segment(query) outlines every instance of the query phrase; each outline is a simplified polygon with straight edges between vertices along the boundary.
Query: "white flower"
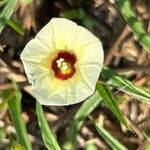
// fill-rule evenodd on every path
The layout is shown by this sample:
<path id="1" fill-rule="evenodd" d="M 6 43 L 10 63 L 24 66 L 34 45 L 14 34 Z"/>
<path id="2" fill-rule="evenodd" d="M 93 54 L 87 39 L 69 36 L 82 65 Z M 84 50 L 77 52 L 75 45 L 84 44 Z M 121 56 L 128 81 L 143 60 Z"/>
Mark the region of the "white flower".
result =
<path id="1" fill-rule="evenodd" d="M 36 99 L 42 104 L 47 105 L 65 105 L 74 104 L 82 101 L 94 93 L 95 89 L 95 86 L 102 68 L 103 62 L 104 57 L 103 50 L 100 40 L 91 33 L 86 29 L 69 20 L 61 18 L 53 18 L 48 24 L 41 29 L 34 39 L 29 42 L 26 46 L 21 55 L 21 58 L 29 81 L 32 85 L 34 94 Z"/>

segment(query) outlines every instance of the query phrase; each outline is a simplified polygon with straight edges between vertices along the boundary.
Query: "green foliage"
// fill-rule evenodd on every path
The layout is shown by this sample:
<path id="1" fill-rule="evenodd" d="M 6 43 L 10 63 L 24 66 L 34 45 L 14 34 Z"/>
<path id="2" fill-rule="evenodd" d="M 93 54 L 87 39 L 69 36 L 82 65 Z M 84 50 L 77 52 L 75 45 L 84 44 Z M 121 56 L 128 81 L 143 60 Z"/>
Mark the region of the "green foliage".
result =
<path id="1" fill-rule="evenodd" d="M 2 7 L 6 4 L 7 4 L 9 0 L 1 0 L 0 3 L 0 7 Z"/>
<path id="2" fill-rule="evenodd" d="M 0 128 L 0 143 L 1 141 L 6 135 L 4 129 L 5 128 Z"/>
<path id="3" fill-rule="evenodd" d="M 96 150 L 97 149 L 95 145 L 96 144 L 89 143 L 87 144 L 86 145 L 86 150 Z"/>
<path id="4" fill-rule="evenodd" d="M 61 150 L 61 149 L 58 144 L 57 141 L 54 136 L 52 132 L 49 127 L 44 115 L 42 108 L 42 107 L 38 102 L 37 100 L 36 105 L 36 110 L 38 118 L 38 122 L 41 130 L 43 141 L 48 150 Z"/>
<path id="5" fill-rule="evenodd" d="M 145 146 L 144 150 L 150 150 L 150 144 L 149 144 Z"/>
<path id="6" fill-rule="evenodd" d="M 145 30 L 143 24 L 139 21 L 131 7 L 130 0 L 117 0 L 117 3 L 118 7 L 122 14 L 124 18 L 127 23 L 131 28 L 134 34 L 137 38 L 141 44 L 147 52 L 150 52 L 150 36 Z M 95 26 L 93 25 L 97 25 L 96 21 L 87 14 L 84 10 L 85 9 L 80 8 L 79 9 L 69 10 L 65 11 L 60 13 L 60 17 L 62 17 L 70 19 L 77 19 L 81 20 L 83 24 L 86 28 L 91 29 Z M 70 1 L 67 3 L 71 3 Z"/>
<path id="7" fill-rule="evenodd" d="M 23 146 L 24 146 L 26 150 L 30 150 L 32 149 L 31 146 L 31 142 L 30 144 L 29 140 L 27 136 L 27 133 L 25 125 L 23 120 L 21 116 L 21 94 L 16 84 L 15 83 L 14 81 L 13 83 L 14 87 L 13 91 L 12 89 L 3 91 L 3 97 L 4 101 L 7 101 L 8 103 L 9 110 L 11 118 L 13 122 L 14 126 L 16 130 L 18 142 Z M 8 100 L 9 98 L 9 102 Z"/>
<path id="8" fill-rule="evenodd" d="M 136 86 L 131 82 L 125 78 L 122 77 L 115 72 L 110 69 L 106 67 L 103 67 L 103 71 L 102 69 L 101 75 L 104 76 L 102 77 L 106 79 L 108 84 L 114 87 L 118 88 L 118 90 L 123 91 L 135 97 L 141 101 L 143 102 L 150 103 L 150 94 L 147 92 Z"/>
<path id="9" fill-rule="evenodd" d="M 117 103 L 114 98 L 111 92 L 107 86 L 103 84 L 99 83 L 97 83 L 96 89 L 97 89 L 100 95 L 103 99 L 104 101 L 111 110 L 116 116 L 120 122 L 124 125 L 129 128 L 129 127 L 126 120 L 120 110 Z"/>
<path id="10" fill-rule="evenodd" d="M 11 148 L 10 150 L 25 150 L 25 149 L 22 145 L 18 144 L 14 144 Z"/>
<path id="11" fill-rule="evenodd" d="M 24 35 L 24 30 L 23 30 L 21 25 L 12 19 L 10 19 L 7 24 L 15 31 L 21 35 Z"/>
<path id="12" fill-rule="evenodd" d="M 145 30 L 142 23 L 140 22 L 142 21 L 139 21 L 131 7 L 131 0 L 117 0 L 117 3 L 118 7 L 120 10 L 123 16 L 127 23 L 131 28 L 134 34 L 138 39 L 141 44 L 147 52 L 150 52 L 150 36 Z"/>
<path id="13" fill-rule="evenodd" d="M 91 28 L 93 28 L 96 23 L 97 25 L 96 21 L 85 12 L 84 9 L 80 8 L 78 9 L 68 10 L 60 13 L 60 17 L 66 18 L 69 19 L 78 19 L 82 21 L 82 23 L 84 26 L 85 27 L 91 30 L 93 29 Z"/>
<path id="14" fill-rule="evenodd" d="M 80 18 L 79 15 L 80 17 L 79 11 L 74 9 L 69 10 L 65 11 L 64 11 L 60 13 L 60 17 L 66 18 L 71 20 L 76 18 Z"/>
<path id="15" fill-rule="evenodd" d="M 27 4 L 25 5 L 29 4 L 33 2 L 33 0 L 19 0 L 21 1 L 25 4 Z"/>
<path id="16" fill-rule="evenodd" d="M 75 147 L 76 139 L 77 134 L 84 122 L 84 121 L 93 110 L 99 105 L 102 100 L 102 99 L 99 95 L 97 91 L 91 96 L 91 97 L 86 100 L 78 110 L 75 115 L 74 118 L 74 119 L 71 125 L 71 133 L 70 131 L 71 135 L 70 137 L 71 143 L 73 148 L 72 149 Z"/>
<path id="17" fill-rule="evenodd" d="M 96 129 L 100 135 L 101 137 L 102 135 L 102 137 L 113 150 L 126 150 L 128 149 L 117 140 L 106 130 L 100 125 L 98 123 L 94 123 L 94 125 Z"/>
<path id="18" fill-rule="evenodd" d="M 1 32 L 6 25 L 8 21 L 12 15 L 15 8 L 17 4 L 18 0 L 6 0 L 8 1 L 4 0 L 0 2 L 1 5 L 3 5 L 3 8 L 1 8 L 2 10 L 0 13 L 0 34 Z"/>
<path id="19" fill-rule="evenodd" d="M 70 141 L 65 146 L 72 150 L 76 148 L 76 139 L 78 132 L 81 128 L 84 123 L 85 119 L 89 116 L 102 101 L 103 100 L 115 115 L 122 124 L 129 128 L 129 127 L 125 118 L 122 114 L 114 97 L 109 87 L 114 87 L 121 91 L 125 92 L 128 94 L 133 96 L 143 102 L 150 103 L 150 93 L 147 92 L 136 86 L 130 81 L 114 72 L 110 69 L 104 66 L 100 76 L 105 80 L 108 85 L 102 84 L 98 81 L 96 88 L 96 92 L 92 96 L 87 99 L 77 111 L 71 124 L 70 131 Z M 32 149 L 31 144 L 28 139 L 26 130 L 25 125 L 21 116 L 21 94 L 16 84 L 14 83 L 14 90 L 5 90 L 3 93 L 3 97 L 4 101 L 0 105 L 0 109 L 3 109 L 8 103 L 8 108 L 10 112 L 10 115 L 16 130 L 18 142 L 21 144 L 15 145 L 11 149 L 21 150 L 23 149 L 30 150 Z M 131 28 L 134 34 L 147 52 L 150 52 L 150 36 L 145 30 L 141 22 L 137 18 L 131 7 L 130 0 L 117 0 L 117 4 L 126 22 Z M 11 19 L 10 19 L 17 4 L 18 0 L 0 0 L 0 9 L 1 7 L 0 16 L 0 33 L 7 24 L 14 30 L 19 34 L 24 35 L 24 32 L 22 28 L 18 23 Z M 36 110 L 39 124 L 42 135 L 43 141 L 47 149 L 52 150 L 59 150 L 61 149 L 57 141 L 48 125 L 43 112 L 42 107 L 37 101 L 36 103 Z M 85 27 L 91 30 L 95 26 L 93 25 L 98 25 L 96 21 L 91 17 L 81 8 L 75 9 L 64 11 L 66 12 L 61 12 L 60 16 L 70 19 L 79 19 Z M 97 123 L 94 123 L 94 125 L 100 135 L 108 144 L 112 149 L 117 150 L 128 150 L 125 146 L 120 143 L 101 126 Z M 95 150 L 96 148 L 94 144 L 86 144 L 86 150 Z M 4 130 L 0 128 L 0 141 L 5 135 Z M 22 0 L 22 2 L 26 4 L 30 4 L 33 0 Z M 148 144 L 145 150 L 150 149 Z M 66 0 L 71 4 L 72 4 L 72 1 Z"/>

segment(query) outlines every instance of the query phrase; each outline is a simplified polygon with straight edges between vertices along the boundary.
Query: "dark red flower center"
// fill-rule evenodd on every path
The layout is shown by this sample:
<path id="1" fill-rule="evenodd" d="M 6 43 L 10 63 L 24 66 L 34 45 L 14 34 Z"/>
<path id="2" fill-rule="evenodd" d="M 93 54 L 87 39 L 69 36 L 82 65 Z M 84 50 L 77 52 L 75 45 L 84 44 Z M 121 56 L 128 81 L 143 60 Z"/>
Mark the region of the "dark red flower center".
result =
<path id="1" fill-rule="evenodd" d="M 57 78 L 61 80 L 66 80 L 72 77 L 74 74 L 76 70 L 75 68 L 76 58 L 75 54 L 71 52 L 65 50 L 63 51 L 59 51 L 55 58 L 52 61 L 52 65 L 51 67 L 56 77 Z"/>

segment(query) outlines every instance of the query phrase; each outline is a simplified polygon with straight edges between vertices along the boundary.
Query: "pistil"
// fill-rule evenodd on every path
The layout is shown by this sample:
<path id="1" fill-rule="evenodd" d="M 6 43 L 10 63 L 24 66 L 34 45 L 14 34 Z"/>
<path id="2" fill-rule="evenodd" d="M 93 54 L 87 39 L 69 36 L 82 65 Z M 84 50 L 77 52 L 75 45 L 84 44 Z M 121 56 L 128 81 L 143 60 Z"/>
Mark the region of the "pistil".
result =
<path id="1" fill-rule="evenodd" d="M 56 61 L 57 65 L 57 66 L 60 70 L 64 72 L 68 70 L 66 69 L 69 69 L 68 63 L 62 58 L 61 58 Z"/>
<path id="2" fill-rule="evenodd" d="M 71 53 L 70 53 L 67 51 L 60 51 L 55 58 L 55 59 L 52 60 L 52 70 L 53 70 L 56 77 L 61 80 L 66 80 L 72 77 L 74 74 L 76 70 L 75 68 L 76 58 L 75 54 Z"/>

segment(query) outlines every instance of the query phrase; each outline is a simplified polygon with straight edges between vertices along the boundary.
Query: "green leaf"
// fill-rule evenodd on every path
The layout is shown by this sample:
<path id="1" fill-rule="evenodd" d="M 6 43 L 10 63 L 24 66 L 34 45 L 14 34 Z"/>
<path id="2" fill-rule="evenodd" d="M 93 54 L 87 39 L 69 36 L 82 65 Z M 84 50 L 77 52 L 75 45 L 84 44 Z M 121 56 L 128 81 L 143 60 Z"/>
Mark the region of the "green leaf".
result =
<path id="1" fill-rule="evenodd" d="M 68 19 L 72 19 L 79 18 L 79 11 L 74 9 L 75 10 L 72 9 L 70 10 L 64 11 L 60 13 L 60 17 L 67 18 Z"/>
<path id="2" fill-rule="evenodd" d="M 98 123 L 94 123 L 94 125 L 98 132 L 109 146 L 114 150 L 126 150 L 128 149 L 117 140 L 106 130 L 100 125 Z"/>
<path id="3" fill-rule="evenodd" d="M 21 25 L 13 20 L 14 19 L 10 19 L 7 24 L 14 30 L 21 35 L 24 35 L 24 31 Z"/>
<path id="4" fill-rule="evenodd" d="M 5 128 L 3 127 L 4 128 L 0 128 L 0 144 L 1 142 L 1 141 L 4 137 L 5 139 L 6 133 L 5 132 Z"/>
<path id="5" fill-rule="evenodd" d="M 13 147 L 12 145 L 10 150 L 25 150 L 25 149 L 22 145 L 18 144 L 14 144 Z"/>
<path id="6" fill-rule="evenodd" d="M 149 144 L 145 146 L 144 150 L 150 150 L 150 144 Z"/>
<path id="7" fill-rule="evenodd" d="M 42 108 L 43 107 L 39 104 L 41 103 L 36 102 L 36 109 L 38 120 L 38 121 L 42 134 L 43 141 L 48 150 L 61 150 L 57 142 L 57 141 L 54 136 L 52 132 L 49 127 L 44 115 Z"/>
<path id="8" fill-rule="evenodd" d="M 122 77 L 110 69 L 106 67 L 103 67 L 103 69 L 101 73 L 102 76 L 104 76 L 102 77 L 106 79 L 108 84 L 117 88 L 121 91 L 123 91 L 135 97 L 139 100 L 143 102 L 143 101 L 147 103 L 150 103 L 150 94 L 147 92 L 136 86 L 131 82 L 125 78 Z"/>
<path id="9" fill-rule="evenodd" d="M 26 4 L 30 4 L 34 1 L 32 0 L 19 0 L 21 1 L 25 4 L 28 5 Z"/>
<path id="10" fill-rule="evenodd" d="M 0 8 L 4 6 L 4 5 L 8 3 L 9 0 L 3 0 L 1 1 L 0 2 Z"/>
<path id="11" fill-rule="evenodd" d="M 0 34 L 1 32 L 6 25 L 8 21 L 12 15 L 15 8 L 17 4 L 18 0 L 10 0 L 5 4 L 6 5 L 2 7 L 4 7 L 0 14 Z"/>
<path id="12" fill-rule="evenodd" d="M 26 150 L 30 150 L 32 149 L 31 144 L 29 141 L 28 136 L 27 138 L 27 133 L 25 125 L 23 120 L 21 116 L 21 94 L 15 82 L 13 82 L 14 88 L 14 90 L 10 89 L 11 90 L 4 90 L 3 93 L 3 99 L 7 101 L 8 103 L 10 115 L 17 133 L 17 138 L 20 144 L 24 146 Z M 9 98 L 9 102 L 8 100 Z"/>
<path id="13" fill-rule="evenodd" d="M 93 94 L 93 95 L 84 102 L 75 115 L 74 119 L 71 125 L 71 129 L 70 133 L 71 133 L 70 137 L 71 143 L 73 148 L 72 149 L 75 147 L 77 133 L 79 129 L 80 129 L 84 122 L 84 121 L 93 110 L 99 105 L 102 100 L 102 99 L 97 91 Z"/>
<path id="14" fill-rule="evenodd" d="M 150 36 L 145 30 L 142 23 L 139 21 L 131 7 L 131 1 L 129 0 L 117 0 L 117 4 L 123 16 L 127 23 L 131 28 L 134 34 L 138 39 L 139 41 L 146 51 L 150 53 Z"/>
<path id="15" fill-rule="evenodd" d="M 105 85 L 98 82 L 96 86 L 96 88 L 98 91 L 100 95 L 103 99 L 104 101 L 110 109 L 115 115 L 122 124 L 129 128 L 129 127 L 125 118 L 121 112 L 116 101 L 113 96 L 109 88 Z"/>
<path id="16" fill-rule="evenodd" d="M 97 149 L 95 145 L 96 144 L 91 143 L 87 143 L 86 146 L 86 150 L 96 150 Z"/>
<path id="17" fill-rule="evenodd" d="M 80 8 L 78 9 L 71 10 L 73 9 L 65 11 L 64 11 L 60 13 L 60 17 L 66 18 L 69 19 L 77 19 L 81 20 L 84 26 L 90 30 L 94 27 L 95 23 L 97 25 L 96 21 L 85 12 L 84 9 Z"/>

